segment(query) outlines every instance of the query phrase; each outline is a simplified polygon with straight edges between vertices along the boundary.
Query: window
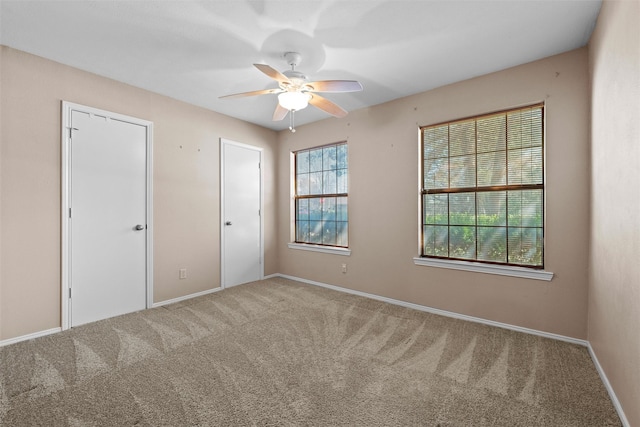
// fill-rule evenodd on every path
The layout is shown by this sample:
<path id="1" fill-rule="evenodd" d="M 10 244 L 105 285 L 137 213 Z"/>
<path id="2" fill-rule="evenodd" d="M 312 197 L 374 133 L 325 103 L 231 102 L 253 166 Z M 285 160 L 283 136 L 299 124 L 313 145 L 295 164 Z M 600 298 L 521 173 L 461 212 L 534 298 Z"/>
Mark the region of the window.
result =
<path id="1" fill-rule="evenodd" d="M 295 152 L 295 242 L 338 247 L 348 247 L 348 211 L 347 206 L 348 192 L 347 181 L 348 163 L 347 156 L 348 152 L 346 143 L 339 143 Z"/>
<path id="2" fill-rule="evenodd" d="M 544 219 L 543 104 L 532 106 L 421 128 L 422 176 L 422 219 L 421 242 L 423 257 L 463 260 L 538 268 L 543 268 Z"/>

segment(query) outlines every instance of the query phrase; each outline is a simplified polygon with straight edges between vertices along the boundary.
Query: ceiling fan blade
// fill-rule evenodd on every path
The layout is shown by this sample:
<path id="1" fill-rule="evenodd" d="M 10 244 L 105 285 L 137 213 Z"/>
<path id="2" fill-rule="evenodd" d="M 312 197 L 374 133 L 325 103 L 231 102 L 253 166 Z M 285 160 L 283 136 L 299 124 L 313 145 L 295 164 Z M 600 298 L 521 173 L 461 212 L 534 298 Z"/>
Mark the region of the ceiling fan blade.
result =
<path id="1" fill-rule="evenodd" d="M 279 121 L 283 120 L 289 111 L 283 107 L 278 103 L 274 112 L 272 121 Z"/>
<path id="2" fill-rule="evenodd" d="M 310 82 L 304 85 L 310 87 L 309 91 L 314 92 L 351 92 L 362 91 L 363 89 L 362 85 L 358 81 L 346 80 L 327 80 L 323 81 Z"/>
<path id="3" fill-rule="evenodd" d="M 325 98 L 320 96 L 316 94 L 310 94 L 311 98 L 309 99 L 309 103 L 318 108 L 336 117 L 341 118 L 347 115 L 347 111 L 341 108 L 341 107 Z"/>
<path id="4" fill-rule="evenodd" d="M 259 90 L 247 92 L 233 94 L 221 96 L 219 98 L 241 97 L 253 96 L 260 95 L 278 93 L 282 92 L 282 89 L 278 88 L 272 88 L 274 89 L 269 89 Z"/>
<path id="5" fill-rule="evenodd" d="M 264 64 L 252 64 L 262 72 L 271 78 L 281 83 L 285 83 L 290 84 L 290 80 L 285 75 L 268 65 Z"/>

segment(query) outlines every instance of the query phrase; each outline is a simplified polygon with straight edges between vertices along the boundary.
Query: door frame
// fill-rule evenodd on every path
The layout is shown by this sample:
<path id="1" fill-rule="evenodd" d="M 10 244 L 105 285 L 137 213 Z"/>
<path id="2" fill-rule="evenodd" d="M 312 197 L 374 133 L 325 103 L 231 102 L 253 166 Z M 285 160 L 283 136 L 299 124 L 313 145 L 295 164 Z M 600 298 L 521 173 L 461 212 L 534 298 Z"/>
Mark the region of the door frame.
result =
<path id="1" fill-rule="evenodd" d="M 152 307 L 153 303 L 153 161 L 153 152 L 152 148 L 153 134 L 153 122 L 78 104 L 62 101 L 61 140 L 62 145 L 61 162 L 61 264 L 61 329 L 65 330 L 71 328 L 71 312 L 69 298 L 71 287 L 71 258 L 69 213 L 71 198 L 71 158 L 70 142 L 72 128 L 71 124 L 72 112 L 76 111 L 108 118 L 142 126 L 146 128 L 146 222 L 147 226 L 146 235 L 146 281 L 145 285 L 146 291 L 146 308 Z"/>
<path id="2" fill-rule="evenodd" d="M 260 170 L 259 168 L 260 182 L 259 196 L 260 198 L 260 257 L 260 271 L 259 280 L 264 279 L 264 189 L 263 148 L 230 140 L 225 138 L 220 138 L 220 252 L 221 256 L 220 261 L 220 287 L 223 289 L 227 287 L 225 281 L 225 220 L 224 216 L 225 208 L 225 180 L 224 176 L 225 168 L 225 147 L 230 145 L 256 151 L 258 152 L 259 156 Z"/>

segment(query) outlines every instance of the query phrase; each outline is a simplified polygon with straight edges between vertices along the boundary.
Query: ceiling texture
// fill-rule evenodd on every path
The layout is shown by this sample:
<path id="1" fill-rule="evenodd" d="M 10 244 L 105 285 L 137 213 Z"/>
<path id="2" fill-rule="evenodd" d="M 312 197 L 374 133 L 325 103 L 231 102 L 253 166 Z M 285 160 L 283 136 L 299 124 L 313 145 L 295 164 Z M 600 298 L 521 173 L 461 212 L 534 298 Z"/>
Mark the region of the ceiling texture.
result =
<path id="1" fill-rule="evenodd" d="M 272 115 L 278 99 L 273 94 L 254 97 L 219 99 L 222 95 L 277 87 L 277 83 L 252 66 L 256 63 L 267 64 L 280 71 L 290 69 L 283 56 L 288 50 L 302 53 L 302 60 L 297 69 L 313 80 L 359 80 L 365 89 L 361 92 L 321 94 L 349 112 L 585 46 L 595 25 L 602 1 L 582 0 L 423 1 L 393 0 L 262 0 L 191 1 L 187 0 L 73 1 L 58 0 L 38 1 L 0 0 L 0 43 L 33 54 L 275 130 L 287 129 L 289 121 L 272 122 Z M 326 113 L 310 106 L 296 113 L 296 124 L 301 125 L 331 117 Z"/>

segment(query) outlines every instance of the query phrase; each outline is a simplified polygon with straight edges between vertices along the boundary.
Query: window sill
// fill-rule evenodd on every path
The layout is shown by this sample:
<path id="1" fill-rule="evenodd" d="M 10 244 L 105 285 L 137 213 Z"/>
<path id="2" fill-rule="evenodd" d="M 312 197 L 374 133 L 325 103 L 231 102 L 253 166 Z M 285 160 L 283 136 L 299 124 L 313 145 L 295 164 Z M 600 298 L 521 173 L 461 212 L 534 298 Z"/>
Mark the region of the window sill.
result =
<path id="1" fill-rule="evenodd" d="M 291 249 L 311 251 L 316 252 L 327 253 L 337 255 L 346 256 L 350 256 L 351 250 L 348 248 L 333 247 L 317 245 L 296 243 L 288 243 L 288 247 Z"/>
<path id="2" fill-rule="evenodd" d="M 413 259 L 415 265 L 443 268 L 482 273 L 508 276 L 531 279 L 549 281 L 553 278 L 554 273 L 542 270 L 538 270 L 521 267 L 496 265 L 461 261 L 455 260 L 449 260 L 429 258 L 415 257 Z"/>

